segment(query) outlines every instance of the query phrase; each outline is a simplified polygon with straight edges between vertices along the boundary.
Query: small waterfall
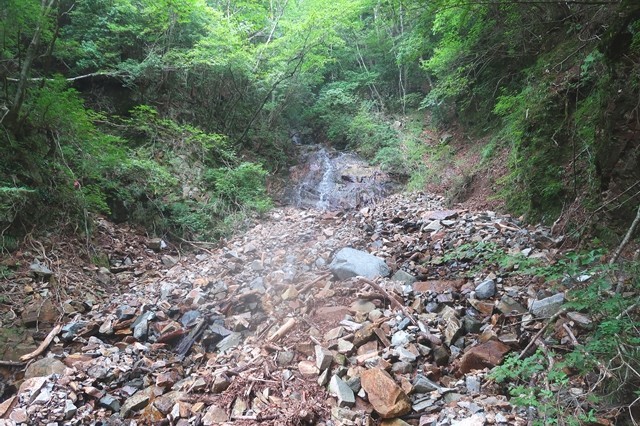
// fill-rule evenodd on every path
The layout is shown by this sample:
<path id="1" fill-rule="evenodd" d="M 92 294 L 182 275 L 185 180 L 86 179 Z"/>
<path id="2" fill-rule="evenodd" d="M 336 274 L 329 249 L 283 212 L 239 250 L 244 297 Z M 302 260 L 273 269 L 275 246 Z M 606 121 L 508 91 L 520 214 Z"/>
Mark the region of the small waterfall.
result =
<path id="1" fill-rule="evenodd" d="M 330 208 L 330 195 L 334 192 L 336 185 L 335 181 L 336 177 L 336 169 L 325 148 L 322 148 L 318 154 L 322 163 L 322 168 L 324 172 L 321 180 L 317 186 L 317 190 L 319 194 L 319 199 L 316 205 L 317 209 L 324 211 Z"/>
<path id="2" fill-rule="evenodd" d="M 310 145 L 301 147 L 299 164 L 291 168 L 290 173 L 292 184 L 286 192 L 290 195 L 285 195 L 290 203 L 298 207 L 315 209 L 323 211 L 353 208 L 372 202 L 394 191 L 393 184 L 389 178 L 376 167 L 372 167 L 354 153 L 340 153 L 323 146 Z"/>

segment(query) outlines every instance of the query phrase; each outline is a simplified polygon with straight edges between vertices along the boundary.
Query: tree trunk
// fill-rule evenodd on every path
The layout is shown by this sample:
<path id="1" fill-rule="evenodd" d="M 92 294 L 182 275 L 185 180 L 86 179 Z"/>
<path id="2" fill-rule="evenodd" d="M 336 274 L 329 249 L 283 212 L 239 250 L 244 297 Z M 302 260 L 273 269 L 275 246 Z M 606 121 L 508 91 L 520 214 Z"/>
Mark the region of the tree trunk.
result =
<path id="1" fill-rule="evenodd" d="M 13 128 L 14 132 L 18 131 L 13 127 L 18 123 L 19 115 L 25 100 L 27 85 L 29 81 L 29 77 L 33 61 L 36 56 L 45 22 L 56 1 L 57 0 L 42 0 L 41 13 L 34 34 L 26 52 L 25 58 L 21 70 L 16 91 L 12 105 L 5 118 L 8 127 Z"/>

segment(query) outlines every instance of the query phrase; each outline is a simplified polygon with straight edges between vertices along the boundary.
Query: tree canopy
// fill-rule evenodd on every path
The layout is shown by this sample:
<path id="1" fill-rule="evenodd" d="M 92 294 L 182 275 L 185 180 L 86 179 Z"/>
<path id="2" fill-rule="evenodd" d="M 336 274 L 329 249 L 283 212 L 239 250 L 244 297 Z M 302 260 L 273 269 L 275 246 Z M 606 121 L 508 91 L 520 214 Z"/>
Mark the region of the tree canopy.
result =
<path id="1" fill-rule="evenodd" d="M 509 174 L 500 185 L 511 210 L 548 220 L 585 192 L 594 203 L 615 179 L 614 197 L 638 177 L 636 172 L 618 176 L 613 166 L 634 147 L 624 143 L 618 127 L 628 128 L 637 111 L 640 40 L 639 7 L 630 1 L 517 2 L 513 1 L 395 0 L 184 0 L 0 0 L 0 52 L 2 151 L 0 179 L 3 228 L 24 225 L 39 215 L 24 214 L 24 203 L 54 204 L 54 209 L 38 209 L 43 217 L 57 212 L 61 218 L 84 217 L 84 211 L 100 211 L 131 220 L 140 208 L 160 226 L 184 232 L 202 232 L 206 208 L 220 218 L 240 204 L 211 195 L 227 183 L 224 175 L 213 171 L 265 173 L 286 169 L 291 160 L 290 132 L 300 130 L 317 141 L 354 149 L 422 189 L 431 172 L 424 159 L 442 155 L 405 124 L 415 122 L 420 129 L 426 115 L 439 130 L 458 125 L 483 142 L 485 157 L 498 149 L 509 150 Z M 182 177 L 179 158 L 186 163 L 198 162 L 200 173 Z M 199 196 L 182 197 L 197 187 Z"/>

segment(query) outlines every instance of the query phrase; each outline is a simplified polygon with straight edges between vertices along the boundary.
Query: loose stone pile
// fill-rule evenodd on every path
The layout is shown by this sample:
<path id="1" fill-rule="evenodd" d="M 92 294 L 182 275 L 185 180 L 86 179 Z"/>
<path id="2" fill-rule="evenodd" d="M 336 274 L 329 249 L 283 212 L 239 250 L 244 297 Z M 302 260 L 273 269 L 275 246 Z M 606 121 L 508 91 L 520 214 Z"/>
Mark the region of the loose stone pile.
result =
<path id="1" fill-rule="evenodd" d="M 530 276 L 513 274 L 526 260 L 553 261 L 558 243 L 544 227 L 527 228 L 509 216 L 444 209 L 440 198 L 417 194 L 391 197 L 378 204 L 345 214 L 279 208 L 254 228 L 215 249 L 182 256 L 168 251 L 160 240 L 149 240 L 143 257 L 112 258 L 111 267 L 89 272 L 97 279 L 102 273 L 115 288 L 125 288 L 110 298 L 64 313 L 60 330 L 42 358 L 29 364 L 23 377 L 15 376 L 16 391 L 6 392 L 0 415 L 5 424 L 145 424 L 212 425 L 216 424 L 437 425 L 527 424 L 533 413 L 516 409 L 486 377 L 488 370 L 501 362 L 507 353 L 521 351 L 542 326 L 542 321 L 558 312 L 564 299 L 562 291 L 548 292 L 547 283 Z M 590 320 L 574 312 L 563 321 L 577 334 Z M 155 263 L 141 263 L 149 256 Z M 558 339 L 569 338 L 558 331 Z"/>

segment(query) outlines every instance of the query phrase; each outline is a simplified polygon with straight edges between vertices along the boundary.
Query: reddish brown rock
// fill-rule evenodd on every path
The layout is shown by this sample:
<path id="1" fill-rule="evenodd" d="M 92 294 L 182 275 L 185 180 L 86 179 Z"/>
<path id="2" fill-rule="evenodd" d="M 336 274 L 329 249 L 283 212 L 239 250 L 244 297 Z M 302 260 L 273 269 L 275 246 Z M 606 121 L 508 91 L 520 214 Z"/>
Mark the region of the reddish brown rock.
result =
<path id="1" fill-rule="evenodd" d="M 475 299 L 468 299 L 469 303 L 484 316 L 488 316 L 492 314 L 494 309 L 494 304 L 490 302 L 483 301 Z"/>
<path id="2" fill-rule="evenodd" d="M 75 367 L 83 363 L 87 362 L 91 362 L 94 358 L 93 356 L 85 354 L 79 353 L 74 353 L 76 354 L 71 354 L 65 357 L 62 361 L 66 366 L 71 367 Z"/>
<path id="3" fill-rule="evenodd" d="M 460 372 L 464 374 L 469 372 L 472 370 L 477 370 L 487 368 L 491 368 L 499 364 L 503 360 L 504 356 L 510 349 L 510 347 L 499 341 L 491 340 L 474 347 L 473 347 L 464 354 L 460 363 Z"/>
<path id="4" fill-rule="evenodd" d="M 448 290 L 457 290 L 462 286 L 463 282 L 462 280 L 432 280 L 428 281 L 415 282 L 412 286 L 414 291 L 420 293 L 431 291 L 437 293 L 443 293 Z"/>
<path id="5" fill-rule="evenodd" d="M 328 306 L 326 307 L 321 307 L 316 310 L 315 314 L 317 318 L 322 320 L 329 321 L 337 323 L 344 319 L 345 315 L 350 313 L 349 307 L 345 306 Z"/>
<path id="6" fill-rule="evenodd" d="M 365 371 L 362 375 L 361 380 L 362 387 L 367 393 L 368 399 L 375 411 L 379 413 L 382 418 L 392 418 L 401 416 L 407 413 L 411 410 L 411 403 L 405 392 L 400 388 L 388 373 L 383 370 L 378 368 Z"/>

